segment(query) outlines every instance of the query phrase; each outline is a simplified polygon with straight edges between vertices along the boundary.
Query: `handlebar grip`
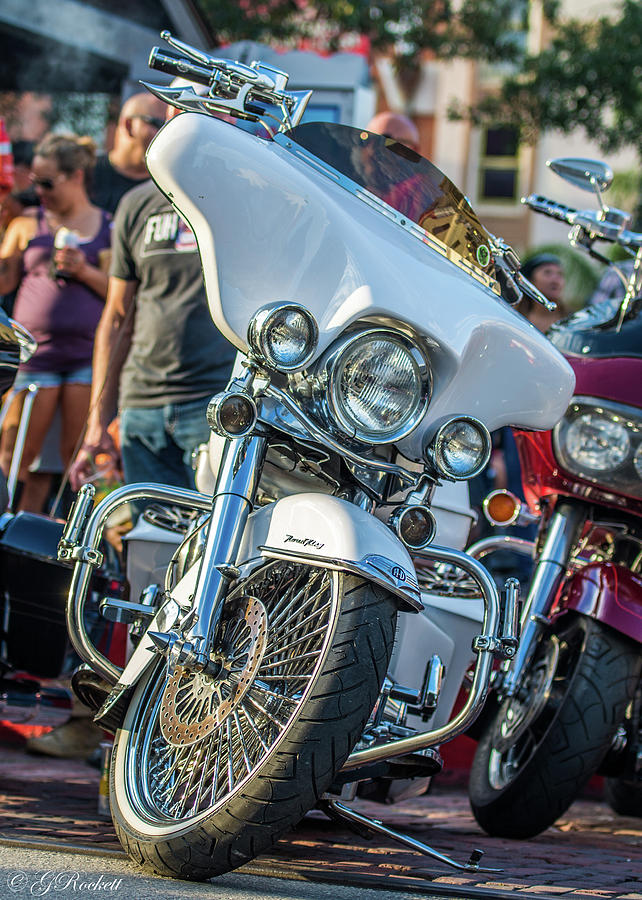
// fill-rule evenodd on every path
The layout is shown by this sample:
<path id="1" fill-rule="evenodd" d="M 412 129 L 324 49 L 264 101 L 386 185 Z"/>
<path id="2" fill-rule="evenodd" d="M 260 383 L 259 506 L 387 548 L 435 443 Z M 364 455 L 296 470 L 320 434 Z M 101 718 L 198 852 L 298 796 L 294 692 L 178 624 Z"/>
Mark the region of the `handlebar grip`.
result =
<path id="1" fill-rule="evenodd" d="M 179 76 L 189 80 L 209 87 L 212 82 L 214 71 L 204 66 L 198 65 L 184 58 L 163 51 L 158 47 L 154 47 L 151 52 L 148 63 L 150 68 L 175 76 Z"/>
<path id="2" fill-rule="evenodd" d="M 532 194 L 522 199 L 523 203 L 539 213 L 563 222 L 570 224 L 574 224 L 574 218 L 578 211 L 563 204 L 540 195 Z"/>

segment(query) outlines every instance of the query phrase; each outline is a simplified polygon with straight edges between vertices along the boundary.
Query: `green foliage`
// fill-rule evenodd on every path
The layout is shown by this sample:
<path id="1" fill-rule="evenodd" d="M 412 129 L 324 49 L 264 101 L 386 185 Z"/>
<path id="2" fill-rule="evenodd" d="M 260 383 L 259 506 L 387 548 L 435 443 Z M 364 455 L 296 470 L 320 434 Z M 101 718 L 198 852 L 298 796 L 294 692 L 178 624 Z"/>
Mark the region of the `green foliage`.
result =
<path id="1" fill-rule="evenodd" d="M 447 0 L 379 0 L 373 3 L 362 0 L 341 0 L 312 4 L 302 0 L 241 0 L 237 5 L 217 0 L 199 0 L 199 6 L 211 29 L 214 43 L 219 44 L 243 39 L 294 45 L 303 41 L 319 50 L 338 50 L 346 36 L 362 36 L 368 39 L 372 49 L 391 52 L 401 66 L 414 66 L 421 50 L 429 50 L 440 56 L 473 56 L 494 61 L 515 60 L 521 53 L 520 41 L 516 37 L 515 22 L 520 26 L 526 16 L 527 0 L 465 0 L 460 4 Z M 556 7 L 556 0 L 547 0 L 546 9 L 552 16 Z"/>
<path id="2" fill-rule="evenodd" d="M 471 114 L 476 123 L 498 122 L 520 126 L 523 139 L 533 139 L 540 129 L 556 129 L 568 134 L 579 127 L 608 154 L 624 146 L 634 146 L 642 156 L 642 4 L 637 0 L 623 0 L 618 18 L 603 17 L 587 22 L 573 20 L 558 26 L 550 46 L 537 56 L 526 58 L 519 71 L 506 79 L 498 97 L 486 97 Z"/>

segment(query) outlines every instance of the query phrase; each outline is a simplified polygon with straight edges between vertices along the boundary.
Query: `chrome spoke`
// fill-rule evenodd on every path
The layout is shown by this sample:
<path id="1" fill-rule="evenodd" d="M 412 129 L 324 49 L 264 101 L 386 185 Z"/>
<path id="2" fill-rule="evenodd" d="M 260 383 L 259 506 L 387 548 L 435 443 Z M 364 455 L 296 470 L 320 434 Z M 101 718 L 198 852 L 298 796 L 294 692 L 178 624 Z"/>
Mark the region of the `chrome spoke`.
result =
<path id="1" fill-rule="evenodd" d="M 226 721 L 227 739 L 227 768 L 229 791 L 231 793 L 234 785 L 233 768 L 233 757 L 230 751 L 232 744 L 231 717 L 228 717 Z"/>
<path id="2" fill-rule="evenodd" d="M 251 772 L 252 768 L 241 726 L 239 719 L 238 713 L 235 709 L 233 715 L 239 736 L 241 748 L 245 764 L 248 774 Z"/>
<path id="3" fill-rule="evenodd" d="M 267 751 L 269 748 L 261 736 L 261 734 L 254 720 L 244 705 L 243 704 L 240 708 L 247 720 L 253 733 L 264 751 Z"/>
<path id="4" fill-rule="evenodd" d="M 162 677 L 148 687 L 130 729 L 134 739 L 127 743 L 133 756 L 127 768 L 140 783 L 135 799 L 146 818 L 161 825 L 202 817 L 228 801 L 267 759 L 290 726 L 318 677 L 337 614 L 337 588 L 341 581 L 335 573 L 288 562 L 271 561 L 232 590 L 226 604 L 220 639 L 214 651 L 224 660 L 223 674 L 217 679 L 177 667 L 173 674 Z"/>

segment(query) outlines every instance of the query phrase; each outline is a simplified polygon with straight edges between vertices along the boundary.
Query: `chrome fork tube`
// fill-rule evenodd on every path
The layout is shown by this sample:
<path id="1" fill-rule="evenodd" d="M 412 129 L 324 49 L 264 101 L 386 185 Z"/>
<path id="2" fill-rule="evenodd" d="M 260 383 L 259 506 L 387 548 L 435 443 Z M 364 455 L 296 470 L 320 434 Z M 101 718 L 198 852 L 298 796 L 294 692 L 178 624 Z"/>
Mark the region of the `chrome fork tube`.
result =
<path id="1" fill-rule="evenodd" d="M 213 499 L 212 509 L 205 549 L 201 558 L 192 607 L 189 627 L 181 637 L 191 645 L 194 661 L 200 664 L 206 663 L 209 658 L 209 647 L 221 614 L 223 602 L 230 579 L 229 567 L 235 563 L 260 476 L 265 455 L 267 439 L 250 435 L 246 438 L 228 440 L 222 458 Z"/>
<path id="2" fill-rule="evenodd" d="M 521 615 L 521 635 L 518 650 L 503 677 L 501 693 L 505 696 L 511 696 L 515 694 L 523 672 L 529 664 L 533 656 L 538 638 L 543 626 L 547 621 L 549 612 L 565 573 L 572 550 L 579 538 L 580 531 L 584 523 L 585 515 L 580 506 L 563 503 L 559 505 L 553 513 L 542 549 Z"/>

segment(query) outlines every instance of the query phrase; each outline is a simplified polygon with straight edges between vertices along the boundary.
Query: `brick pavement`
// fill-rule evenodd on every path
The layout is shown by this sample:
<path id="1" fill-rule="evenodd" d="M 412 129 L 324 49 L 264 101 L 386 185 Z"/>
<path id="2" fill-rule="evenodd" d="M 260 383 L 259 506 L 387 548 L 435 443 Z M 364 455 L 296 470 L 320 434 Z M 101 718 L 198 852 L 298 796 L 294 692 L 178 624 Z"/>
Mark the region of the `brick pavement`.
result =
<path id="1" fill-rule="evenodd" d="M 463 894 L 531 898 L 565 897 L 574 900 L 642 900 L 642 819 L 619 817 L 595 798 L 584 798 L 575 803 L 558 824 L 533 840 L 516 842 L 486 837 L 474 823 L 462 786 L 444 779 L 429 796 L 386 807 L 360 801 L 357 808 L 463 862 L 475 846 L 485 851 L 483 864 L 504 869 L 502 874 L 456 872 L 384 838 L 364 839 L 314 811 L 290 834 L 259 860 L 260 865 L 282 875 L 348 881 L 357 876 L 384 887 L 432 884 L 436 887 L 460 888 Z M 0 747 L 0 840 L 42 841 L 89 846 L 100 852 L 115 852 L 120 848 L 110 823 L 97 815 L 98 772 L 81 762 L 27 756 L 15 745 Z"/>

